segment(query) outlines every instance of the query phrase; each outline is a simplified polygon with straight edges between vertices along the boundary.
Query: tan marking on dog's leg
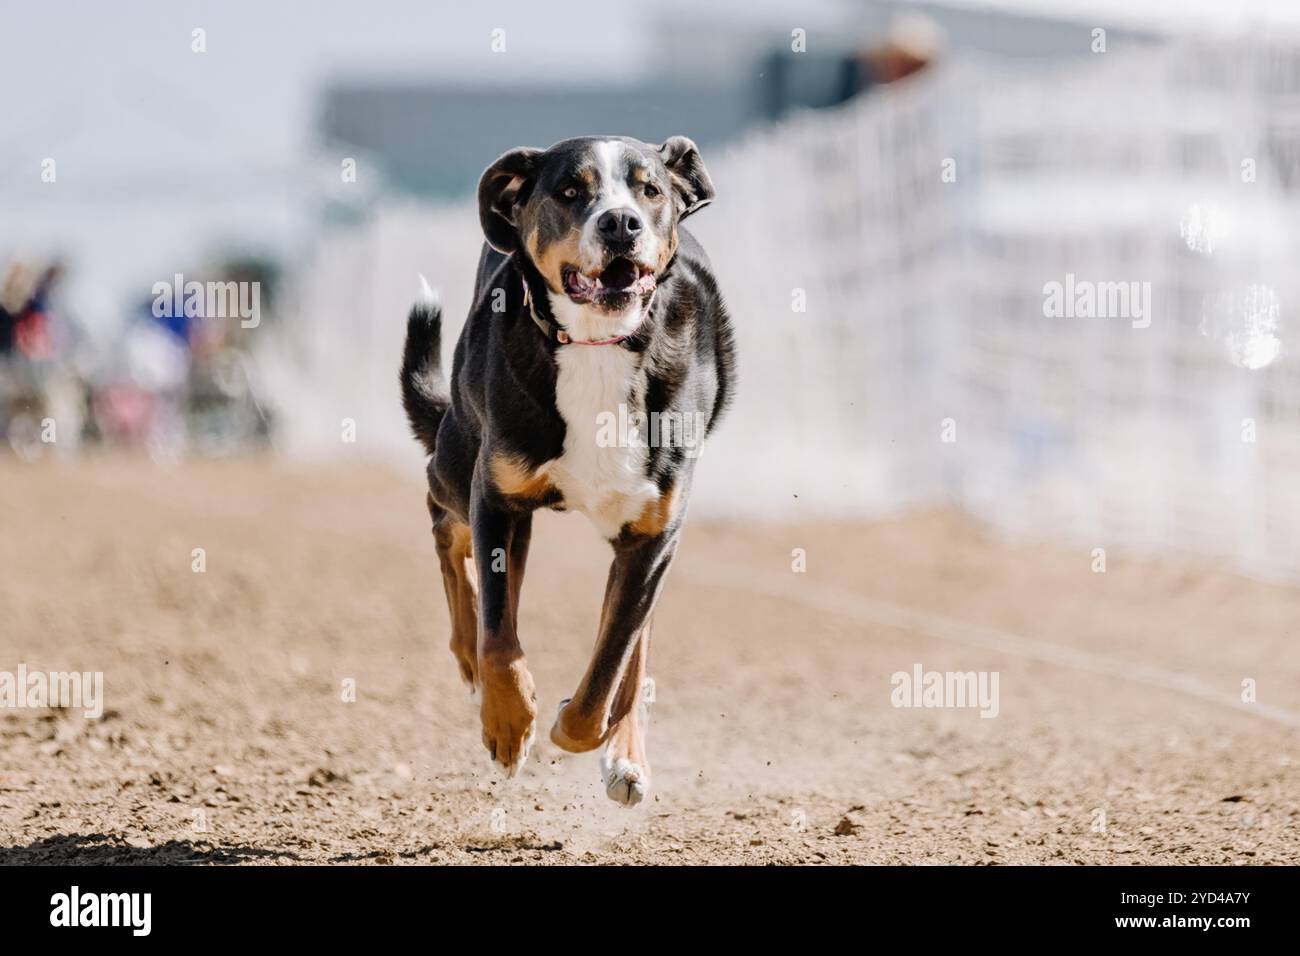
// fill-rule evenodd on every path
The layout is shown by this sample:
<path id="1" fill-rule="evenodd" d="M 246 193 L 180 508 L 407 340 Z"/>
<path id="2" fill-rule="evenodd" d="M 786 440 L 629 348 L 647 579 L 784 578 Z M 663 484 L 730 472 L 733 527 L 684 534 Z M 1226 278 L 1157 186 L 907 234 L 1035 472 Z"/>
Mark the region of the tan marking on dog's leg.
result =
<path id="1" fill-rule="evenodd" d="M 653 683 L 646 675 L 652 624 L 648 619 L 641 631 L 615 700 L 611 715 L 611 724 L 600 763 L 602 778 L 608 796 L 616 802 L 630 807 L 639 804 L 649 792 L 651 777 L 645 742 L 649 706 L 653 698 Z"/>
<path id="2" fill-rule="evenodd" d="M 552 743 L 569 753 L 584 753 L 598 748 L 605 740 L 605 727 L 603 711 L 599 725 L 593 720 L 580 721 L 575 719 L 574 708 L 568 707 L 574 698 L 566 698 L 560 702 L 559 709 L 550 733 Z M 607 584 L 598 627 L 598 645 L 600 640 L 599 636 L 607 633 L 610 598 L 615 583 L 612 574 Z M 575 695 L 581 692 L 586 683 L 585 677 Z"/>
<path id="3" fill-rule="evenodd" d="M 472 556 L 472 541 L 469 527 L 445 514 L 433 528 L 451 620 L 450 648 L 457 661 L 462 679 L 468 684 L 472 692 L 477 686 L 477 589 Z"/>
<path id="4" fill-rule="evenodd" d="M 491 459 L 489 465 L 494 485 L 504 496 L 535 500 L 540 499 L 552 490 L 550 479 L 539 469 L 530 472 L 522 462 L 514 456 L 506 454 L 496 454 Z"/>
<path id="5" fill-rule="evenodd" d="M 662 533 L 674 516 L 676 501 L 676 486 L 671 486 L 656 499 L 647 503 L 639 517 L 627 525 L 627 529 L 635 534 L 650 537 Z"/>
<path id="6" fill-rule="evenodd" d="M 620 691 L 651 615 L 666 573 L 676 549 L 677 534 L 671 530 L 665 535 L 644 540 L 622 535 L 615 543 L 615 558 L 611 568 L 602 609 L 600 628 L 592 658 L 572 698 L 562 703 L 551 730 L 552 741 L 562 749 L 577 753 L 593 750 L 605 742 L 615 718 Z"/>

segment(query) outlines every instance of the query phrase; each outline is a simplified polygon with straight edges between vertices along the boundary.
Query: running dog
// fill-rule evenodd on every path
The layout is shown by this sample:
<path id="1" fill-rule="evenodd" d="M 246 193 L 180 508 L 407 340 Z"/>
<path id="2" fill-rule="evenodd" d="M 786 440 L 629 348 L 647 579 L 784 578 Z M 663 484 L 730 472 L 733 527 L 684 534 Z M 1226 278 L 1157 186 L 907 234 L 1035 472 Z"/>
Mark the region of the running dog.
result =
<path id="1" fill-rule="evenodd" d="M 477 192 L 484 244 L 477 271 L 474 304 L 455 349 L 450 382 L 441 367 L 441 310 L 427 284 L 410 313 L 400 378 L 403 403 L 413 431 L 428 453 L 428 506 L 451 617 L 451 647 L 463 678 L 481 697 L 482 740 L 493 761 L 512 777 L 525 761 L 536 732 L 537 698 L 517 632 L 519 596 L 536 508 L 583 511 L 612 546 L 613 554 L 593 656 L 572 697 L 563 701 L 549 735 L 556 745 L 575 754 L 604 747 L 600 766 L 608 796 L 629 807 L 643 800 L 651 784 L 644 737 L 653 683 L 646 675 L 652 613 L 678 545 L 700 444 L 717 423 L 735 388 L 733 332 L 708 257 L 680 222 L 714 200 L 714 187 L 693 141 L 679 135 L 655 147 L 630 138 L 584 137 L 561 142 L 547 149 L 517 148 L 502 155 L 482 175 Z"/>

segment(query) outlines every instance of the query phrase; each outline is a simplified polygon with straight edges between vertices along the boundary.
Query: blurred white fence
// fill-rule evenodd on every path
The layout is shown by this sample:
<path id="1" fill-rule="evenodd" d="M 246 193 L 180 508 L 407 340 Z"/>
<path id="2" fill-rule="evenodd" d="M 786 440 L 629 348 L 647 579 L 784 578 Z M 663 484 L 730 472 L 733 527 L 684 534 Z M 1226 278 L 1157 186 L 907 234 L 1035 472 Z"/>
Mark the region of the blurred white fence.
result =
<path id="1" fill-rule="evenodd" d="M 1105 54 L 1068 66 L 1004 71 L 985 64 L 954 64 L 833 111 L 803 114 L 706 157 L 720 197 L 689 224 L 710 251 L 738 332 L 741 383 L 732 412 L 701 461 L 694 512 L 787 518 L 883 513 L 914 505 L 954 502 L 999 527 L 1088 544 L 1201 554 L 1265 577 L 1300 578 L 1300 270 L 1300 57 L 1292 50 L 1244 43 Z M 447 356 L 468 305 L 479 240 L 475 210 L 466 207 L 381 209 L 361 226 L 326 231 L 300 285 L 300 314 L 265 359 L 289 451 L 318 454 L 384 453 L 419 470 L 420 452 L 404 430 L 395 379 L 406 310 L 422 271 L 442 290 L 448 318 Z M 1151 317 L 1048 318 L 1043 288 L 1068 278 L 1085 283 L 1150 282 Z M 356 445 L 340 441 L 344 418 L 356 421 Z"/>

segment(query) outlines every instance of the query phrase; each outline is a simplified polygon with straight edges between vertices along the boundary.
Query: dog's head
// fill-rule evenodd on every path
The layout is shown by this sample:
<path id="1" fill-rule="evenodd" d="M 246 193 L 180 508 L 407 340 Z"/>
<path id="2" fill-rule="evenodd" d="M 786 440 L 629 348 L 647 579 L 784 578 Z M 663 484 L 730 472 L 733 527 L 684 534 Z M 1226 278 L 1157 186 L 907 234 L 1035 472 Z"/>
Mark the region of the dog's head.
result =
<path id="1" fill-rule="evenodd" d="M 480 218 L 488 242 L 501 252 L 525 254 L 549 287 L 553 300 L 566 298 L 575 304 L 611 314 L 623 313 L 647 300 L 677 249 L 679 221 L 712 201 L 715 191 L 694 143 L 685 137 L 674 137 L 657 147 L 633 139 L 587 137 L 563 141 L 548 149 L 518 148 L 503 155 L 483 174 L 478 187 Z"/>

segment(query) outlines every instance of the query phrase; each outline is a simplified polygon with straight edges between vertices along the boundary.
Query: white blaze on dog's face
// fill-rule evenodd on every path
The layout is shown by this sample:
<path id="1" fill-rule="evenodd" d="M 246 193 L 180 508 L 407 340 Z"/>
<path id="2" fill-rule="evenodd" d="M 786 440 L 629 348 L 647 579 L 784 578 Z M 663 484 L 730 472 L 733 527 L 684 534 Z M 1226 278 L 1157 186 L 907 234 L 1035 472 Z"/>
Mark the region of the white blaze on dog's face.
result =
<path id="1" fill-rule="evenodd" d="M 501 252 L 523 251 L 546 282 L 555 317 L 576 336 L 619 334 L 634 326 L 677 248 L 677 224 L 713 199 L 714 189 L 692 140 L 675 136 L 657 148 L 628 138 L 582 138 L 561 142 L 547 150 L 519 149 L 507 153 L 485 172 L 479 187 L 480 215 L 488 241 Z"/>

